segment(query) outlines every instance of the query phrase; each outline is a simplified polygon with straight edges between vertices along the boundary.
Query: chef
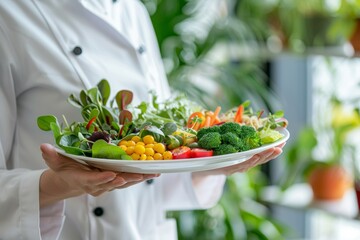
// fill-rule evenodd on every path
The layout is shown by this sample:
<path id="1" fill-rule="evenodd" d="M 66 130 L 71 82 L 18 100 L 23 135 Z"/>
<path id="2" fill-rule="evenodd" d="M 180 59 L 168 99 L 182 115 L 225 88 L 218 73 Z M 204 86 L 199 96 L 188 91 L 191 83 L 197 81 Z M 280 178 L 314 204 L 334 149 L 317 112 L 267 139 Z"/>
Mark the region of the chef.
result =
<path id="1" fill-rule="evenodd" d="M 205 172 L 173 174 L 136 174 L 101 171 L 87 167 L 57 154 L 51 144 L 51 135 L 38 129 L 36 122 L 37 116 L 50 114 L 60 117 L 64 115 L 74 121 L 81 119 L 80 112 L 65 101 L 70 94 L 94 87 L 101 79 L 108 79 L 113 94 L 122 89 L 130 89 L 134 94 L 134 104 L 148 100 L 150 90 L 155 91 L 162 101 L 171 95 L 161 60 L 156 40 L 147 11 L 139 0 L 1 0 L 0 5 L 0 107 L 2 118 L 0 124 L 0 239 L 64 239 L 68 240 L 85 239 L 124 239 L 128 240 L 165 239 L 177 239 L 176 226 L 173 220 L 164 218 L 166 211 L 173 210 L 205 208 L 213 206 L 220 198 L 226 175 L 243 171 L 274 158 L 281 153 L 281 146 L 254 156 L 250 161 L 230 167 Z"/>

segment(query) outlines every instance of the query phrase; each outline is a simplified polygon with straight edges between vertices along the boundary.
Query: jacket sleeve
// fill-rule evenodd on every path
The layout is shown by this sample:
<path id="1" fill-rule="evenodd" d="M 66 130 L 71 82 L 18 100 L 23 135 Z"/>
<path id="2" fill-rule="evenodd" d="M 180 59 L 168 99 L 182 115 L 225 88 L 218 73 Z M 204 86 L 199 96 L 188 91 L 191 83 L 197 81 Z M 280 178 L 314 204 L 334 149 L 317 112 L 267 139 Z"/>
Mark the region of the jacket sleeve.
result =
<path id="1" fill-rule="evenodd" d="M 0 223 L 0 239 L 56 239 L 62 227 L 63 219 L 64 203 L 60 202 L 42 209 L 39 208 L 39 180 L 43 170 L 13 169 L 13 164 L 11 160 L 15 157 L 11 150 L 16 129 L 17 108 L 16 99 L 16 91 L 14 82 L 16 69 L 17 65 L 15 52 L 11 42 L 10 33 L 5 31 L 3 25 L 0 18 L 0 108 L 2 117 L 0 121 L 0 187 L 1 191 L 0 198 L 0 210 L 1 214 Z M 38 149 L 33 150 L 38 152 Z"/>

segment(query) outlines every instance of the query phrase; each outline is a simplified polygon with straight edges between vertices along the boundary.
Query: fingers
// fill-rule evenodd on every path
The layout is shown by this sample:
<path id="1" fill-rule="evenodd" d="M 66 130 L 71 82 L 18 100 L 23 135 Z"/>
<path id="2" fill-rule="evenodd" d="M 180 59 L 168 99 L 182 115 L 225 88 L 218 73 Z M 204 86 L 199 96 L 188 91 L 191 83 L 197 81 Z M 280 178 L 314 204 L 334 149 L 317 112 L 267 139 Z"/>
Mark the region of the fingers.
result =
<path id="1" fill-rule="evenodd" d="M 149 179 L 154 178 L 160 176 L 159 174 L 143 174 L 125 173 L 121 173 L 112 181 L 108 183 L 100 185 L 93 189 L 89 189 L 88 188 L 87 193 L 93 196 L 98 196 L 106 192 L 115 190 L 116 189 L 121 189 L 129 187 L 137 184 Z"/>
<path id="2" fill-rule="evenodd" d="M 286 142 L 283 143 L 275 147 L 282 148 L 286 145 L 286 144 Z"/>
<path id="3" fill-rule="evenodd" d="M 109 171 L 100 172 L 86 171 L 82 171 L 78 173 L 78 178 L 80 183 L 87 186 L 100 186 L 100 185 L 109 183 L 115 180 L 117 177 L 116 173 Z"/>
<path id="4" fill-rule="evenodd" d="M 265 163 L 273 159 L 274 159 L 279 156 L 282 152 L 282 148 L 276 147 L 271 149 L 270 149 L 267 151 L 260 154 L 259 155 L 261 160 L 258 162 L 262 163 Z"/>
<path id="5" fill-rule="evenodd" d="M 282 146 L 279 145 L 279 147 L 275 147 L 255 155 L 247 161 L 243 163 L 237 164 L 239 165 L 234 166 L 226 172 L 227 177 L 228 176 L 236 172 L 244 172 L 254 167 L 265 163 L 279 156 L 282 152 Z"/>

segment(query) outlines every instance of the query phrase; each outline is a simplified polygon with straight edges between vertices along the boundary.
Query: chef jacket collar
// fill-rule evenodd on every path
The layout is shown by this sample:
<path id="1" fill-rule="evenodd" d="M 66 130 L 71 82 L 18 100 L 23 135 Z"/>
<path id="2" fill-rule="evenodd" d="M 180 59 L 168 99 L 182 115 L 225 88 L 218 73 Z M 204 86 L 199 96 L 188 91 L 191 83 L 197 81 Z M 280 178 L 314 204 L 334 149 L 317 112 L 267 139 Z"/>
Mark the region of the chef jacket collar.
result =
<path id="1" fill-rule="evenodd" d="M 89 6 L 86 6 L 82 3 L 86 0 L 77 0 L 79 1 L 71 0 L 67 0 L 75 4 L 79 4 L 80 7 L 83 7 L 96 17 L 97 17 L 101 20 L 111 28 L 113 29 L 113 33 L 120 39 L 130 47 L 137 51 L 137 46 L 133 44 L 137 41 L 130 41 L 120 30 L 116 28 L 114 24 L 111 24 L 111 22 L 103 18 L 102 14 L 95 8 L 89 8 Z M 47 4 L 51 4 L 51 0 L 32 0 L 35 5 L 38 9 L 40 13 L 44 18 L 53 33 L 58 40 L 63 49 L 68 50 L 68 48 L 56 26 L 54 23 L 52 18 L 48 16 L 46 12 L 43 8 L 41 3 Z M 73 64 L 76 65 L 75 68 L 80 78 L 87 87 L 91 86 L 86 76 L 82 70 L 74 60 Z M 94 0 L 88 0 L 91 1 L 96 1 Z"/>
<path id="2" fill-rule="evenodd" d="M 110 14 L 112 10 L 113 4 L 114 4 L 113 0 L 80 0 L 80 3 L 86 8 L 95 14 L 106 15 Z"/>
<path id="3" fill-rule="evenodd" d="M 115 6 L 113 0 L 79 0 L 79 3 L 87 10 L 103 21 L 119 35 L 123 40 L 127 42 L 127 44 L 134 48 L 135 51 L 137 51 L 140 44 L 138 41 L 134 41 L 134 38 L 131 42 L 128 38 L 119 28 L 117 24 L 113 18 L 112 14 L 116 14 L 119 12 L 114 9 L 117 7 L 121 7 L 119 6 Z M 114 2 L 117 3 L 118 1 Z"/>
<path id="4" fill-rule="evenodd" d="M 80 5 L 95 16 L 106 23 L 109 27 L 113 29 L 116 35 L 117 35 L 130 46 L 135 50 L 133 51 L 138 51 L 138 48 L 140 43 L 136 41 L 130 41 L 127 36 L 122 33 L 121 31 L 111 19 L 106 17 L 105 12 L 108 11 L 109 13 L 114 10 L 113 7 L 121 7 L 117 4 L 121 1 L 117 0 L 118 1 L 110 0 L 67 0 L 69 1 Z M 52 2 L 49 0 L 32 0 L 34 3 L 39 2 Z M 114 6 L 117 5 L 119 6 Z"/>

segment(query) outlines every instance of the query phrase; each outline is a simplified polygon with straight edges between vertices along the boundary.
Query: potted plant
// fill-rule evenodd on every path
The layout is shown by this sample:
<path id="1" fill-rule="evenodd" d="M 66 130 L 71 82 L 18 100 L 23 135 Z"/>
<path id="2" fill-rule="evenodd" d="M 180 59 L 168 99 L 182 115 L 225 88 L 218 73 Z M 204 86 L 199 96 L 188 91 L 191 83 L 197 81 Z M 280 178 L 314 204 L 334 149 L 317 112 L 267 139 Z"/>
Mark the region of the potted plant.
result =
<path id="1" fill-rule="evenodd" d="M 282 181 L 281 186 L 285 189 L 295 182 L 299 177 L 308 182 L 313 192 L 314 199 L 319 200 L 337 200 L 341 199 L 352 184 L 352 179 L 351 174 L 344 166 L 342 160 L 344 156 L 344 150 L 346 146 L 346 137 L 350 131 L 360 126 L 360 116 L 357 109 L 345 107 L 339 100 L 333 100 L 331 113 L 332 117 L 331 122 L 321 130 L 310 127 L 304 128 L 300 134 L 298 139 L 289 149 L 286 154 L 287 169 L 286 167 L 287 176 Z M 314 151 L 320 142 L 325 140 L 318 138 L 319 132 L 326 132 L 330 140 L 329 148 L 329 154 L 324 158 L 314 157 Z"/>
<path id="2" fill-rule="evenodd" d="M 341 2 L 340 6 L 338 10 L 338 14 L 342 17 L 343 21 L 334 28 L 334 31 L 341 31 L 347 38 L 353 47 L 356 53 L 360 51 L 360 1 L 358 0 L 341 0 Z"/>

